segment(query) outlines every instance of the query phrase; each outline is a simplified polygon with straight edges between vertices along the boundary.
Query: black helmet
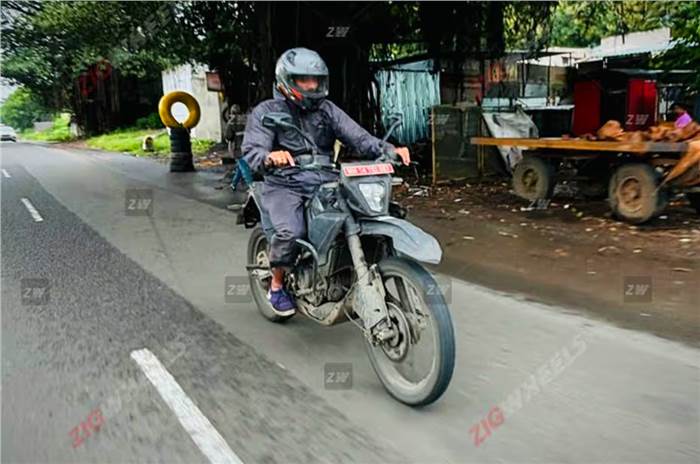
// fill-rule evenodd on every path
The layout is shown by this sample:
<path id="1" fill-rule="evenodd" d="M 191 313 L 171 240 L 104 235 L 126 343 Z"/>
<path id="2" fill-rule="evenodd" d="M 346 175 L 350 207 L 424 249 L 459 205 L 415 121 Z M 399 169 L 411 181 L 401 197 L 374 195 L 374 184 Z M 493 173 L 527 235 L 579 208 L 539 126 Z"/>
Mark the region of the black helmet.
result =
<path id="1" fill-rule="evenodd" d="M 276 82 L 276 88 L 289 100 L 303 109 L 308 110 L 316 110 L 328 95 L 328 69 L 324 61 L 317 52 L 304 48 L 294 48 L 284 52 L 278 60 L 275 68 Z M 312 76 L 318 79 L 318 88 L 314 91 L 305 91 L 298 87 L 295 79 L 305 76 Z"/>

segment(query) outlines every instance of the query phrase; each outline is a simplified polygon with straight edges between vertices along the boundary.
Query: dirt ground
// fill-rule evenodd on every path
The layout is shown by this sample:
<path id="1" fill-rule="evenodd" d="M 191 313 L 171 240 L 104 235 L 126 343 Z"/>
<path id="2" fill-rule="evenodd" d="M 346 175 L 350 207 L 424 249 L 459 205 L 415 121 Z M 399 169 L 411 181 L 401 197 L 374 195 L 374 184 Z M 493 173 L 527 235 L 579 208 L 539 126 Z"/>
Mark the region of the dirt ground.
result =
<path id="1" fill-rule="evenodd" d="M 700 346 L 700 217 L 682 197 L 674 199 L 661 217 L 638 227 L 611 218 L 606 202 L 576 199 L 575 189 L 565 186 L 559 189 L 546 209 L 530 209 L 530 203 L 513 195 L 505 181 L 434 188 L 404 187 L 397 189 L 395 196 L 409 211 L 409 219 L 437 237 L 443 248 L 444 255 L 439 271 L 506 292 L 514 292 L 535 300 L 577 308 L 626 327 L 647 330 L 664 337 Z"/>

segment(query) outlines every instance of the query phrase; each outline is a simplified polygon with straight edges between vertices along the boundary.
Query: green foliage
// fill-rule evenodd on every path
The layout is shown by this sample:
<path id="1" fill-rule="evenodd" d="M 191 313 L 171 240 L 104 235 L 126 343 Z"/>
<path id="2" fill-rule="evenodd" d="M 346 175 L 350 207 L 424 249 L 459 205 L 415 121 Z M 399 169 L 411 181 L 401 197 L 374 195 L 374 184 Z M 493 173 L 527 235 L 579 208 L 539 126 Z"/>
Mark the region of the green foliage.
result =
<path id="1" fill-rule="evenodd" d="M 46 130 L 40 132 L 30 129 L 23 131 L 20 136 L 22 139 L 39 141 L 54 142 L 66 142 L 74 139 L 70 133 L 70 114 L 65 113 L 54 118 L 52 127 Z"/>
<path id="2" fill-rule="evenodd" d="M 19 131 L 32 127 L 33 123 L 45 116 L 47 112 L 37 96 L 33 94 L 30 90 L 24 87 L 18 87 L 6 100 L 0 108 L 0 119 L 3 123 L 12 127 Z"/>
<path id="3" fill-rule="evenodd" d="M 551 45 L 562 46 L 582 47 L 596 45 L 603 37 L 639 31 L 644 31 L 669 26 L 674 22 L 674 18 L 679 18 L 685 5 L 696 2 L 680 1 L 649 1 L 635 0 L 617 1 L 605 0 L 603 1 L 560 1 L 557 6 L 552 17 Z"/>
<path id="4" fill-rule="evenodd" d="M 134 128 L 128 128 L 86 139 L 86 144 L 88 147 L 117 152 L 128 153 L 138 156 L 161 157 L 170 155 L 170 142 L 168 134 L 166 130 L 159 132 Z M 192 138 L 192 145 L 193 154 L 198 155 L 206 153 L 216 142 L 205 139 L 196 139 Z M 148 135 L 154 136 L 154 152 L 146 152 L 142 150 L 143 138 Z"/>
<path id="5" fill-rule="evenodd" d="M 118 152 L 125 152 L 144 156 L 151 155 L 156 156 L 160 154 L 166 154 L 169 150 L 169 138 L 166 130 L 156 135 L 152 131 L 132 128 L 128 128 L 86 139 L 86 145 L 89 147 Z M 148 135 L 155 135 L 154 140 L 154 152 L 144 152 L 142 149 L 143 138 Z"/>
<path id="6" fill-rule="evenodd" d="M 9 2 L 3 17 L 3 76 L 22 84 L 36 93 L 48 107 L 60 111 L 70 106 L 71 98 L 76 90 L 75 79 L 92 65 L 106 60 L 123 74 L 141 77 L 158 73 L 169 64 L 182 61 L 177 56 L 180 34 L 174 23 L 176 2 L 149 2 L 53 1 L 49 2 Z M 34 6 L 26 9 L 27 4 Z"/>
<path id="7" fill-rule="evenodd" d="M 550 40 L 552 24 L 551 18 L 552 12 L 556 10 L 557 4 L 553 2 L 524 2 L 519 1 L 506 4 L 503 16 L 504 30 L 504 39 L 508 50 L 523 50 L 536 51 L 545 48 Z"/>
<path id="8" fill-rule="evenodd" d="M 673 38 L 676 42 L 674 48 L 668 51 L 658 58 L 655 63 L 660 69 L 682 69 L 695 70 L 693 84 L 696 93 L 700 93 L 700 73 L 696 72 L 700 69 L 700 2 L 679 2 L 677 13 L 672 20 L 672 34 Z"/>
<path id="9" fill-rule="evenodd" d="M 164 126 L 162 122 L 158 113 L 151 113 L 150 115 L 137 119 L 135 123 L 135 127 L 139 129 L 162 129 Z"/>
<path id="10" fill-rule="evenodd" d="M 552 18 L 551 45 L 568 46 L 595 46 L 603 37 L 670 26 L 672 35 L 676 42 L 675 47 L 653 61 L 653 65 L 661 69 L 684 69 L 695 70 L 700 69 L 700 1 L 650 1 L 628 0 L 623 2 L 606 0 L 592 2 L 560 1 Z M 700 90 L 700 74 L 695 73 L 694 84 L 696 90 Z"/>

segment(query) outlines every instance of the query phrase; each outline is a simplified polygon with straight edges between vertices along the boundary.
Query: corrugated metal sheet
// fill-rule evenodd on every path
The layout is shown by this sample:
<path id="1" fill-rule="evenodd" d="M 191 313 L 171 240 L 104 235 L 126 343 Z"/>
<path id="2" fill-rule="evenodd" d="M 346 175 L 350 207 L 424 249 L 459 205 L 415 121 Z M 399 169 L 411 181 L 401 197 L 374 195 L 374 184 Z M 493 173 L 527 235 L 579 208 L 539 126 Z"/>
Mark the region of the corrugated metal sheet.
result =
<path id="1" fill-rule="evenodd" d="M 643 54 L 650 54 L 653 56 L 664 52 L 673 48 L 674 44 L 672 43 L 668 44 L 663 43 L 659 44 L 656 44 L 624 49 L 598 51 L 594 50 L 591 55 L 581 60 L 576 61 L 582 63 L 596 61 L 600 61 L 606 58 L 620 57 Z"/>
<path id="2" fill-rule="evenodd" d="M 429 120 L 430 108 L 440 103 L 440 88 L 439 73 L 432 73 L 432 60 L 424 60 L 417 62 L 392 66 L 377 72 L 376 77 L 379 85 L 381 110 L 384 126 L 387 127 L 386 119 L 389 114 L 398 112 L 403 114 L 403 125 L 396 130 L 394 137 L 401 143 L 408 144 L 429 137 Z"/>

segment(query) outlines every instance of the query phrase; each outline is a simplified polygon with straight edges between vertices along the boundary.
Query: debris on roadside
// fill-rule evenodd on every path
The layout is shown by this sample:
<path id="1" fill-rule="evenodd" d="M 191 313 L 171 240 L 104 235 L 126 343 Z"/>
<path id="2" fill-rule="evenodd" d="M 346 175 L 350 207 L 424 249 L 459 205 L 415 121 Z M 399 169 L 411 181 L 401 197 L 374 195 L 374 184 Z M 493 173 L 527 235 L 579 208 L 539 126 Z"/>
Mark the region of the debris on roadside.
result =
<path id="1" fill-rule="evenodd" d="M 617 255 L 621 253 L 621 251 L 618 247 L 611 245 L 607 245 L 609 246 L 604 246 L 599 248 L 597 251 L 599 254 L 606 255 Z"/>
<path id="2" fill-rule="evenodd" d="M 692 272 L 692 269 L 680 267 L 676 267 L 671 270 L 674 272 L 679 272 L 688 273 Z"/>

